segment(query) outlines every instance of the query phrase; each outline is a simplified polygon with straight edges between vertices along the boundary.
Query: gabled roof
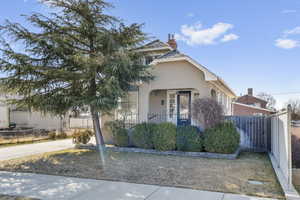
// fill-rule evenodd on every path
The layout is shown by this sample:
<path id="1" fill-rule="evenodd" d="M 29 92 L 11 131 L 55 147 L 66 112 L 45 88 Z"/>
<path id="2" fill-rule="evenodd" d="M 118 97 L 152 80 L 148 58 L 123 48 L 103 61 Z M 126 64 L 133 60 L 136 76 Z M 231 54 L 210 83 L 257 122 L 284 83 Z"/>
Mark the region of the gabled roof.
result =
<path id="1" fill-rule="evenodd" d="M 241 96 L 237 98 L 237 102 L 239 102 L 239 100 L 242 101 L 245 99 L 247 102 L 250 98 L 250 100 L 253 100 L 265 103 L 266 105 L 268 102 L 266 100 L 256 97 L 255 96 L 246 94 L 246 95 Z"/>
<path id="2" fill-rule="evenodd" d="M 155 59 L 161 59 L 172 58 L 176 58 L 185 56 L 186 55 L 182 54 L 177 50 L 173 50 Z"/>
<path id="3" fill-rule="evenodd" d="M 170 45 L 159 40 L 155 40 L 153 41 L 148 43 L 136 49 L 139 51 L 144 51 L 159 50 L 173 50 L 171 46 Z"/>
<path id="4" fill-rule="evenodd" d="M 234 104 L 250 108 L 254 109 L 259 110 L 267 111 L 271 113 L 275 113 L 277 111 L 273 110 L 267 108 L 263 108 L 255 106 L 242 103 L 238 102 L 231 102 Z"/>
<path id="5" fill-rule="evenodd" d="M 196 67 L 204 73 L 205 79 L 206 81 L 217 82 L 222 85 L 234 96 L 236 96 L 236 95 L 233 91 L 222 79 L 212 72 L 205 67 L 194 60 L 190 57 L 186 55 L 181 53 L 177 50 L 173 50 L 159 57 L 152 61 L 151 65 L 155 65 L 160 63 L 169 62 L 182 61 L 186 61 L 190 63 Z"/>

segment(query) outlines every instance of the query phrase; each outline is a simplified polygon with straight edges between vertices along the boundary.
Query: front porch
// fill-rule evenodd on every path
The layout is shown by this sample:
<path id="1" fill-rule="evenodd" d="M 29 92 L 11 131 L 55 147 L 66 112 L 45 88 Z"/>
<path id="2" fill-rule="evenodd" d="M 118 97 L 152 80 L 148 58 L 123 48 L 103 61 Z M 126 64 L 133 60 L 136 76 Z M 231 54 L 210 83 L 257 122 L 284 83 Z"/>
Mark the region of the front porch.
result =
<path id="1" fill-rule="evenodd" d="M 183 89 L 179 89 L 161 90 L 152 90 L 149 95 L 149 105 L 147 117 L 147 122 L 157 123 L 166 122 L 171 122 L 177 125 L 190 125 L 195 124 L 192 118 L 191 107 L 192 109 L 192 103 L 194 99 L 199 98 L 200 95 L 198 89 L 188 88 Z"/>
<path id="2" fill-rule="evenodd" d="M 170 89 L 166 88 L 162 88 L 152 89 L 148 87 L 147 88 L 143 87 L 129 92 L 127 96 L 121 99 L 117 110 L 116 110 L 114 119 L 124 120 L 126 124 L 126 127 L 130 128 L 139 123 L 146 122 L 156 123 L 169 122 L 181 126 L 187 125 L 202 126 L 192 117 L 192 105 L 194 100 L 198 98 L 212 98 L 219 102 L 223 106 L 225 115 L 231 112 L 231 100 L 219 91 L 218 92 L 213 88 L 190 88 L 186 87 Z"/>

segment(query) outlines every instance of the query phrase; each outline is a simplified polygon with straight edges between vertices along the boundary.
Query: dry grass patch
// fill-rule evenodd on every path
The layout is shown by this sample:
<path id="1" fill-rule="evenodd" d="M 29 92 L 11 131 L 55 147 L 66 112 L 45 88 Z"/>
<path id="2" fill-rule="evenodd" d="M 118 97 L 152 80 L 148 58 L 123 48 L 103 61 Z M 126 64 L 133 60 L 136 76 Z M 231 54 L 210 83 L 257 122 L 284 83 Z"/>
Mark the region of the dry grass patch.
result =
<path id="1" fill-rule="evenodd" d="M 29 198 L 25 197 L 21 197 L 6 195 L 1 195 L 0 193 L 0 200 L 39 200 L 37 199 Z"/>
<path id="2" fill-rule="evenodd" d="M 24 172 L 29 172 L 58 175 L 70 176 L 88 178 L 112 180 L 139 183 L 160 185 L 181 187 L 204 190 L 253 195 L 264 197 L 283 198 L 283 194 L 272 167 L 269 159 L 266 154 L 250 153 L 242 153 L 237 160 L 212 159 L 169 156 L 154 155 L 139 153 L 112 152 L 108 150 L 106 153 L 105 166 L 101 164 L 98 153 L 94 151 L 84 150 L 66 150 L 18 159 L 6 161 L 0 163 L 0 170 Z M 255 185 L 248 182 L 249 180 L 262 181 L 263 185 Z"/>

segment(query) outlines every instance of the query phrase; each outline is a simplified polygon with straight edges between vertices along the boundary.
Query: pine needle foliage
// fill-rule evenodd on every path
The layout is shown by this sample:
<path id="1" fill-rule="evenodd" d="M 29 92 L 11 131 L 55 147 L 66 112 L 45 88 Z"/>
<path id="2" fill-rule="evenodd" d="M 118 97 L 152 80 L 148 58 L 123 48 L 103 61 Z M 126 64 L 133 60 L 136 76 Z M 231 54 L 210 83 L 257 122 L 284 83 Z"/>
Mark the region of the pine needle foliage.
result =
<path id="1" fill-rule="evenodd" d="M 124 95 L 133 85 L 140 81 L 150 81 L 153 77 L 149 72 L 148 67 L 141 62 L 141 54 L 132 50 L 142 44 L 147 36 L 142 30 L 142 24 L 125 25 L 118 18 L 106 14 L 107 9 L 111 9 L 112 5 L 102 0 L 40 0 L 48 6 L 55 8 L 55 12 L 45 13 L 34 13 L 24 18 L 34 27 L 35 32 L 21 24 L 12 22 L 7 20 L 0 28 L 1 39 L 0 44 L 0 72 L 5 73 L 5 77 L 0 79 L 0 85 L 2 90 L 7 93 L 16 94 L 22 98 L 12 99 L 10 103 L 40 111 L 63 115 L 71 109 L 77 109 L 87 105 L 91 110 L 96 134 L 102 141 L 96 140 L 103 143 L 100 127 L 98 112 L 107 113 L 116 107 L 118 99 Z M 17 45 L 22 46 L 24 50 L 18 51 L 13 47 Z"/>

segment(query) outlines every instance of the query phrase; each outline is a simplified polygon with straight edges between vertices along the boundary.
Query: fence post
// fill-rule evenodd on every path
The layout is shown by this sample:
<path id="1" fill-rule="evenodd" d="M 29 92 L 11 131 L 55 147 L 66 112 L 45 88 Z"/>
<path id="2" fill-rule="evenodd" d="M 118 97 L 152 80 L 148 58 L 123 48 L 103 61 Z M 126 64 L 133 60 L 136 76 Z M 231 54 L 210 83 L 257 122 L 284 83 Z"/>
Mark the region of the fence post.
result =
<path id="1" fill-rule="evenodd" d="M 293 184 L 292 181 L 292 156 L 291 139 L 292 135 L 291 130 L 291 111 L 292 109 L 290 103 L 287 107 L 287 128 L 288 134 L 287 132 L 288 140 L 288 169 L 289 167 L 288 172 L 288 184 L 289 190 Z"/>
<path id="2" fill-rule="evenodd" d="M 280 147 L 279 136 L 280 138 L 279 131 L 279 118 L 277 115 L 276 119 L 276 123 L 277 137 L 277 146 L 278 160 L 278 168 L 280 168 Z"/>

